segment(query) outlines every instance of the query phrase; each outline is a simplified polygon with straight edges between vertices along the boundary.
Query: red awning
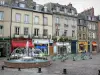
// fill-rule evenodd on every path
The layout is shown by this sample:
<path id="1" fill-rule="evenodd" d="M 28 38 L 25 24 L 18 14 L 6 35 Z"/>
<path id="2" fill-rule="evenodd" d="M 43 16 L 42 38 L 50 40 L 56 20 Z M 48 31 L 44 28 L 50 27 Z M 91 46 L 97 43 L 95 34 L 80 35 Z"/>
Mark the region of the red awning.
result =
<path id="1" fill-rule="evenodd" d="M 12 41 L 12 46 L 15 47 L 22 47 L 22 48 L 26 47 L 26 42 L 28 41 Z M 31 40 L 30 42 L 29 40 L 29 46 L 30 48 L 34 47 Z"/>

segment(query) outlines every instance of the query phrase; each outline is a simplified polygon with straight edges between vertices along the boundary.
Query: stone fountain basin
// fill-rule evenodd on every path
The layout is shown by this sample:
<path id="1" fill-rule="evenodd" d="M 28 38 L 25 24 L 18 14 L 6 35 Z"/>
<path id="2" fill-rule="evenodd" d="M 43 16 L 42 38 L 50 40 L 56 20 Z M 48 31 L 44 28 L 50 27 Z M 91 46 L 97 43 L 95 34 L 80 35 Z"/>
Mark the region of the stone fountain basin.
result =
<path id="1" fill-rule="evenodd" d="M 32 68 L 45 67 L 52 65 L 51 64 L 49 60 L 36 59 L 29 61 L 24 61 L 19 59 L 17 60 L 10 60 L 4 61 L 5 66 L 6 66 L 10 68 Z"/>

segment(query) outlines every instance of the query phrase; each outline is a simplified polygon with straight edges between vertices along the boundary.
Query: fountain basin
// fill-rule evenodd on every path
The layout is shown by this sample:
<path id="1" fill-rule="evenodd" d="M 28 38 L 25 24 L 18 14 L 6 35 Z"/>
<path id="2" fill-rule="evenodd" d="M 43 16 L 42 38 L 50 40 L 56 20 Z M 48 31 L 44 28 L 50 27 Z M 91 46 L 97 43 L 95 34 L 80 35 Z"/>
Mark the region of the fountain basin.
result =
<path id="1" fill-rule="evenodd" d="M 42 67 L 46 67 L 52 64 L 50 62 L 49 60 L 36 59 L 29 61 L 24 61 L 19 59 L 17 60 L 10 60 L 4 61 L 5 66 L 9 67 L 10 68 L 33 68 Z"/>

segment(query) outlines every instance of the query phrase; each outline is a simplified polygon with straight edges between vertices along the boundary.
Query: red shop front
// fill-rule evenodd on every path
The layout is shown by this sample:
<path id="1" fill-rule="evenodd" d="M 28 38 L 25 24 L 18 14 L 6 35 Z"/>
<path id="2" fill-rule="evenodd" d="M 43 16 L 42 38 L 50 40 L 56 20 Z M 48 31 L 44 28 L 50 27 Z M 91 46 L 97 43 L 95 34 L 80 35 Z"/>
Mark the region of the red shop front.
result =
<path id="1" fill-rule="evenodd" d="M 12 53 L 14 49 L 17 48 L 25 48 L 26 46 L 27 40 L 29 43 L 29 48 L 33 48 L 34 47 L 32 43 L 32 39 L 19 38 L 15 38 L 17 39 L 12 39 L 12 46 L 10 47 L 12 47 L 11 51 Z"/>

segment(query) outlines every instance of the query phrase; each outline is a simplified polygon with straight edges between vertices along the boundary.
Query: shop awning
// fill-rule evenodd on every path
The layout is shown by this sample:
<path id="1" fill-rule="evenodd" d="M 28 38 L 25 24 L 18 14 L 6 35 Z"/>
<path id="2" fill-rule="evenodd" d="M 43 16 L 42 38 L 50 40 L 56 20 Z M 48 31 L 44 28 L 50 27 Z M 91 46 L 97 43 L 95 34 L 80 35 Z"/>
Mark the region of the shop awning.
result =
<path id="1" fill-rule="evenodd" d="M 15 47 L 22 47 L 22 48 L 26 47 L 26 45 L 27 41 L 12 41 L 12 46 Z M 34 47 L 31 40 L 30 42 L 29 40 L 29 46 L 30 48 Z"/>
<path id="2" fill-rule="evenodd" d="M 93 47 L 94 46 L 97 46 L 97 43 L 96 42 L 92 42 Z"/>

